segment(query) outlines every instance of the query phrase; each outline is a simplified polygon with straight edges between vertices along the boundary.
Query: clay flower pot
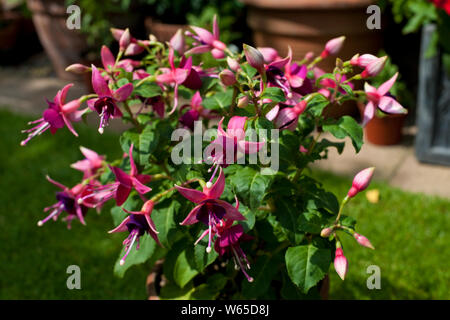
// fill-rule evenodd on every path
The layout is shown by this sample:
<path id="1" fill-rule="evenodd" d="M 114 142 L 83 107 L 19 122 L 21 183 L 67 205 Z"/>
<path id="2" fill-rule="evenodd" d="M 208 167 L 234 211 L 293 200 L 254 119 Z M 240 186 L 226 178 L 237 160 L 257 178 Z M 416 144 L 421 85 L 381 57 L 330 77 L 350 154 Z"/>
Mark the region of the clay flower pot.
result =
<path id="1" fill-rule="evenodd" d="M 27 0 L 28 7 L 32 13 L 33 21 L 41 43 L 50 59 L 59 78 L 72 81 L 82 80 L 82 77 L 65 71 L 65 68 L 71 64 L 81 61 L 83 52 L 87 49 L 87 44 L 84 38 L 78 30 L 72 30 L 67 28 L 66 23 L 68 16 L 66 9 L 65 0 Z"/>
<path id="2" fill-rule="evenodd" d="M 378 117 L 376 115 L 373 119 L 368 122 L 364 129 L 364 133 L 368 141 L 373 144 L 380 145 L 394 145 L 400 143 L 402 139 L 402 131 L 404 123 L 407 116 L 406 114 L 390 114 L 383 117 Z M 358 106 L 361 116 L 363 115 L 364 105 L 358 102 Z"/>
<path id="3" fill-rule="evenodd" d="M 303 58 L 306 53 L 311 51 L 318 55 L 323 49 L 326 41 L 338 36 L 346 35 L 346 41 L 339 56 L 345 59 L 350 59 L 356 52 L 376 54 L 381 47 L 381 33 L 377 30 L 369 30 L 366 25 L 368 16 L 365 9 L 375 1 L 367 0 L 279 0 L 275 1 L 269 0 L 242 0 L 248 7 L 248 23 L 252 30 L 255 44 L 260 47 L 272 47 L 278 50 L 281 55 L 285 55 L 289 44 L 292 48 L 294 59 L 299 60 Z M 332 57 L 322 62 L 319 66 L 328 70 L 334 69 L 335 61 Z"/>
<path id="4" fill-rule="evenodd" d="M 172 37 L 180 28 L 184 30 L 187 30 L 187 25 L 173 24 L 169 24 L 161 22 L 151 17 L 145 17 L 145 25 L 147 33 L 155 35 L 158 40 L 162 42 L 169 41 Z"/>

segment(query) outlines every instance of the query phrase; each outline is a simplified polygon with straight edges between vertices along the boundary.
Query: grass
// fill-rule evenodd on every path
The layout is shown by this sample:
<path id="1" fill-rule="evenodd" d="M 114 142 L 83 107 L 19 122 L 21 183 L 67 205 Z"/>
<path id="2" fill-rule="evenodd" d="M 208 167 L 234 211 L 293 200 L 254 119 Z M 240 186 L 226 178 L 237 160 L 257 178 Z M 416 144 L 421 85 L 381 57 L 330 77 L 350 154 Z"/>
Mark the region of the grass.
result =
<path id="1" fill-rule="evenodd" d="M 87 226 L 83 226 L 75 221 L 71 230 L 67 230 L 63 222 L 48 222 L 42 229 L 36 226 L 37 221 L 44 217 L 43 208 L 54 203 L 56 188 L 45 180 L 45 174 L 69 186 L 75 184 L 81 175 L 68 166 L 82 157 L 78 149 L 80 145 L 96 150 L 111 159 L 120 156 L 120 148 L 116 136 L 106 133 L 102 136 L 82 125 L 76 127 L 81 137 L 76 139 L 65 128 L 52 137 L 48 132 L 31 142 L 25 147 L 18 146 L 23 135 L 18 134 L 30 119 L 0 110 L 0 185 L 0 262 L 0 299 L 146 299 L 145 280 L 150 266 L 142 265 L 131 268 L 122 279 L 113 276 L 113 267 L 121 248 L 122 234 L 109 235 L 105 232 L 113 227 L 112 219 L 106 207 L 100 216 L 90 210 L 87 219 Z M 450 272 L 447 265 L 450 260 L 450 201 L 418 194 L 412 194 L 393 188 L 382 182 L 372 182 L 370 189 L 379 189 L 381 195 L 380 203 L 370 204 L 362 193 L 346 206 L 344 213 L 358 219 L 357 231 L 369 238 L 375 247 L 375 251 L 361 247 L 350 237 L 343 235 L 344 251 L 349 261 L 349 268 L 346 280 L 341 282 L 331 266 L 330 271 L 331 282 L 330 299 L 450 299 Z M 351 180 L 315 170 L 312 175 L 323 181 L 326 188 L 342 198 L 348 190 Z M 81 268 L 81 290 L 67 290 L 67 266 L 76 264 Z M 369 265 L 378 265 L 381 271 L 381 290 L 369 290 L 365 284 L 370 275 L 365 272 Z"/>
<path id="2" fill-rule="evenodd" d="M 345 282 L 340 279 L 332 267 L 330 269 L 330 299 L 450 299 L 450 270 L 448 266 L 450 259 L 450 201 L 421 194 L 416 194 L 405 192 L 381 182 L 373 181 L 368 189 L 378 189 L 380 193 L 380 201 L 376 204 L 369 203 L 364 194 L 360 194 L 350 201 L 344 210 L 344 214 L 354 217 L 358 222 L 356 228 L 357 232 L 368 237 L 376 249 L 375 251 L 359 246 L 353 238 L 345 234 L 341 236 L 344 248 L 344 252 L 349 262 L 348 271 Z M 340 200 L 345 196 L 351 184 L 351 179 L 334 176 L 326 172 L 312 172 L 313 176 L 323 181 L 325 187 L 337 195 Z M 366 283 L 367 279 L 372 273 L 368 274 L 366 270 L 369 265 L 378 265 L 381 273 L 381 290 L 368 290 Z"/>
<path id="3" fill-rule="evenodd" d="M 99 216 L 92 209 L 88 214 L 86 227 L 74 220 L 71 231 L 67 229 L 63 221 L 50 221 L 40 228 L 35 224 L 45 216 L 43 208 L 56 202 L 55 197 L 56 188 L 45 179 L 46 174 L 66 185 L 73 186 L 81 177 L 81 173 L 69 168 L 70 164 L 83 158 L 78 148 L 81 145 L 95 150 L 111 159 L 118 158 L 121 154 L 117 137 L 106 133 L 102 136 L 82 125 L 75 127 L 81 138 L 76 138 L 64 129 L 53 136 L 48 132 L 36 138 L 25 147 L 18 145 L 25 135 L 20 133 L 30 119 L 0 110 L 0 192 L 0 283 L 0 299 L 146 299 L 145 279 L 150 269 L 143 265 L 130 269 L 122 280 L 113 275 L 113 266 L 120 252 L 124 234 L 111 235 L 106 232 L 114 227 L 108 207 Z M 66 284 L 67 279 L 70 275 L 65 272 L 70 265 L 78 265 L 81 270 L 81 290 L 68 290 Z"/>

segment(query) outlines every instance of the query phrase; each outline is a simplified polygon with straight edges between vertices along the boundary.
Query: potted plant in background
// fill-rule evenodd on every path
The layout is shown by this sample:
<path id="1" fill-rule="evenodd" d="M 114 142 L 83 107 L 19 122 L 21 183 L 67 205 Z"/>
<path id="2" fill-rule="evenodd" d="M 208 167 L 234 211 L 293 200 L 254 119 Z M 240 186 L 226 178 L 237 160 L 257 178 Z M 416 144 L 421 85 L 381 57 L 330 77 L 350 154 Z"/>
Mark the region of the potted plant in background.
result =
<path id="1" fill-rule="evenodd" d="M 98 52 L 100 48 L 100 43 L 111 44 L 113 40 L 110 30 L 112 26 L 122 27 L 126 25 L 133 28 L 139 16 L 132 11 L 136 8 L 135 2 L 124 0 L 101 0 L 97 1 L 83 0 L 27 0 L 28 7 L 32 14 L 34 24 L 42 44 L 54 67 L 57 76 L 63 79 L 74 81 L 84 80 L 77 74 L 65 72 L 66 67 L 76 62 L 82 61 L 88 64 L 99 59 Z M 81 29 L 69 29 L 66 24 L 70 14 L 67 10 L 68 6 L 75 4 L 81 8 L 80 19 Z"/>
<path id="2" fill-rule="evenodd" d="M 450 165 L 450 128 L 448 124 L 450 120 L 450 98 L 448 94 L 450 85 L 450 0 L 390 0 L 393 12 L 397 22 L 406 22 L 402 32 L 407 33 L 418 32 L 422 27 L 422 36 L 419 66 L 419 87 L 416 119 L 418 128 L 415 144 L 417 158 L 421 161 L 446 165 Z"/>
<path id="3" fill-rule="evenodd" d="M 400 143 L 402 139 L 402 131 L 407 115 L 406 113 L 394 114 L 383 112 L 380 108 L 375 111 L 374 117 L 367 122 L 364 129 L 367 140 L 373 144 L 382 145 L 392 145 Z M 393 97 L 405 107 L 409 109 L 414 103 L 413 96 L 410 91 L 402 81 L 396 65 L 392 63 L 391 59 L 387 58 L 383 69 L 377 76 L 372 79 L 372 85 L 377 88 L 379 87 L 393 77 L 396 76 L 396 81 L 389 90 L 387 94 L 392 97 Z M 358 106 L 360 112 L 361 118 L 364 118 L 365 105 L 359 101 Z M 380 51 L 378 56 L 386 56 L 385 51 Z"/>

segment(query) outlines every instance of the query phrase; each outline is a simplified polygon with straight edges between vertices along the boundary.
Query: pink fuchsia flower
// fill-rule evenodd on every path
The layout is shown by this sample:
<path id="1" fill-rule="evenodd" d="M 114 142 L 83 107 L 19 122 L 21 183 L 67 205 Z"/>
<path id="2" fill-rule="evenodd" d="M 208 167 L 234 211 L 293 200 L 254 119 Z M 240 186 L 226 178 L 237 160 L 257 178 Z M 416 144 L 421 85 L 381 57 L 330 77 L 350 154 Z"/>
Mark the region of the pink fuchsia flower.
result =
<path id="1" fill-rule="evenodd" d="M 269 64 L 277 60 L 281 59 L 281 58 L 278 54 L 278 53 L 274 48 L 268 47 L 258 47 L 257 49 L 262 55 L 264 59 L 264 63 L 267 64 Z"/>
<path id="2" fill-rule="evenodd" d="M 310 151 L 302 145 L 300 145 L 299 150 L 299 152 L 303 153 L 307 153 Z"/>
<path id="3" fill-rule="evenodd" d="M 240 65 L 238 61 L 237 60 L 232 58 L 228 56 L 227 59 L 227 63 L 230 69 L 236 72 L 240 69 Z"/>
<path id="4" fill-rule="evenodd" d="M 66 96 L 68 91 L 74 84 L 68 84 L 63 89 L 59 90 L 53 100 L 54 101 L 47 101 L 49 108 L 44 111 L 42 118 L 28 123 L 36 125 L 32 129 L 23 130 L 24 133 L 28 133 L 28 137 L 20 143 L 22 146 L 26 145 L 33 137 L 40 135 L 48 129 L 53 134 L 59 129 L 64 127 L 64 125 L 76 136 L 78 136 L 71 123 L 73 121 L 80 121 L 82 114 L 87 110 L 78 110 L 81 105 L 81 99 L 76 99 L 66 103 Z"/>
<path id="5" fill-rule="evenodd" d="M 80 147 L 81 152 L 85 157 L 85 159 L 76 162 L 71 165 L 71 167 L 82 172 L 83 172 L 83 179 L 86 179 L 96 174 L 99 169 L 103 168 L 105 156 L 100 156 L 94 151 L 84 147 Z"/>
<path id="6" fill-rule="evenodd" d="M 337 273 L 342 280 L 344 280 L 348 269 L 348 262 L 345 256 L 344 255 L 342 248 L 338 247 L 335 252 L 334 267 Z"/>
<path id="7" fill-rule="evenodd" d="M 176 186 L 175 187 L 181 194 L 185 198 L 193 202 L 197 205 L 188 215 L 180 225 L 190 225 L 198 222 L 202 222 L 208 226 L 209 240 L 207 249 L 207 253 L 211 251 L 211 241 L 213 234 L 213 227 L 223 219 L 236 220 L 245 220 L 245 217 L 234 207 L 225 201 L 219 199 L 224 190 L 225 184 L 225 177 L 222 168 L 220 168 L 220 173 L 214 184 L 209 181 L 202 191 Z M 200 237 L 204 237 L 206 233 Z"/>
<path id="8" fill-rule="evenodd" d="M 365 68 L 361 74 L 361 76 L 363 79 L 377 76 L 383 69 L 387 60 L 387 56 L 383 56 L 385 57 L 378 58 L 374 60 L 367 64 Z"/>
<path id="9" fill-rule="evenodd" d="M 70 66 L 66 67 L 65 71 L 70 72 L 77 74 L 83 74 L 87 72 L 91 71 L 91 67 L 90 69 L 89 67 L 79 63 L 75 63 L 77 64 L 68 65 Z"/>
<path id="10" fill-rule="evenodd" d="M 70 224 L 73 219 L 79 219 L 82 224 L 86 225 L 84 218 L 90 205 L 89 201 L 80 201 L 81 198 L 88 192 L 89 186 L 81 184 L 76 184 L 73 188 L 69 188 L 60 183 L 55 181 L 48 176 L 47 175 L 47 180 L 58 187 L 62 190 L 56 194 L 56 198 L 58 201 L 53 205 L 44 209 L 44 212 L 51 211 L 49 215 L 42 220 L 38 221 L 37 226 L 43 226 L 48 220 L 52 219 L 56 221 L 59 215 L 64 211 L 68 214 L 65 219 L 68 223 L 68 228 L 70 228 Z"/>
<path id="11" fill-rule="evenodd" d="M 350 198 L 354 197 L 355 195 L 364 190 L 367 188 L 372 178 L 375 167 L 371 167 L 365 169 L 361 171 L 357 174 L 355 176 L 352 183 L 352 186 L 348 192 L 347 196 Z"/>
<path id="12" fill-rule="evenodd" d="M 217 238 L 214 244 L 214 248 L 217 253 L 221 256 L 227 255 L 232 256 L 235 264 L 235 268 L 241 270 L 249 282 L 253 282 L 255 280 L 247 274 L 246 270 L 250 269 L 250 265 L 248 260 L 245 254 L 241 248 L 240 243 L 244 241 L 249 241 L 253 239 L 252 237 L 244 233 L 243 227 L 239 224 L 233 225 L 233 221 L 229 220 L 224 221 L 226 222 L 221 221 L 217 225 Z"/>
<path id="13" fill-rule="evenodd" d="M 176 68 L 174 64 L 174 52 L 171 47 L 169 50 L 169 54 L 168 61 L 169 59 L 170 68 L 161 68 L 164 74 L 157 75 L 156 79 L 158 83 L 163 85 L 167 84 L 170 85 L 174 85 L 174 103 L 172 109 L 169 114 L 172 114 L 176 110 L 178 103 L 178 86 L 182 84 L 187 78 L 191 69 L 180 67 Z"/>
<path id="14" fill-rule="evenodd" d="M 104 70 L 108 73 L 108 80 L 113 80 L 109 76 L 115 74 L 113 75 L 118 75 L 120 70 L 118 69 L 123 69 L 127 72 L 131 72 L 137 67 L 141 65 L 140 61 L 129 59 L 122 59 L 116 63 L 116 59 L 112 53 L 107 46 L 103 45 L 101 51 L 101 57 L 102 63 Z"/>
<path id="15" fill-rule="evenodd" d="M 327 98 L 329 98 L 332 96 L 332 92 L 336 89 L 338 80 L 340 79 L 339 83 L 344 83 L 347 79 L 346 75 L 335 74 L 335 80 L 329 78 L 325 78 L 321 79 L 320 84 L 321 88 L 317 91 Z M 326 72 L 316 66 L 314 69 L 314 77 L 317 79 L 321 77 Z M 344 95 L 348 93 L 345 90 L 340 87 L 339 86 L 338 92 Z M 353 90 L 354 84 L 350 82 L 345 83 L 350 86 Z"/>
<path id="16" fill-rule="evenodd" d="M 121 117 L 122 113 L 116 103 L 125 101 L 131 94 L 133 90 L 133 84 L 128 83 L 115 90 L 111 90 L 108 86 L 106 79 L 102 76 L 97 68 L 92 64 L 92 85 L 95 92 L 98 96 L 98 98 L 91 99 L 87 101 L 89 108 L 97 112 L 100 116 L 99 132 L 103 133 L 105 127 L 111 118 Z"/>
<path id="17" fill-rule="evenodd" d="M 217 138 L 209 145 L 207 150 L 211 155 L 211 159 L 214 164 L 218 164 L 224 167 L 237 162 L 235 161 L 245 154 L 252 154 L 258 152 L 263 146 L 265 142 L 254 142 L 245 140 L 245 130 L 244 130 L 247 117 L 233 116 L 228 123 L 226 132 L 223 130 L 222 126 L 224 118 L 219 121 Z"/>
<path id="18" fill-rule="evenodd" d="M 194 130 L 194 122 L 198 120 L 201 116 L 204 119 L 210 119 L 219 117 L 215 112 L 204 108 L 201 104 L 202 104 L 202 100 L 199 90 L 192 97 L 189 105 L 185 105 L 180 108 L 180 112 L 184 109 L 189 109 L 183 113 L 179 120 L 180 123 L 185 127 L 191 129 L 189 130 Z"/>
<path id="19" fill-rule="evenodd" d="M 445 10 L 448 15 L 450 15 L 450 1 L 448 0 L 430 0 L 436 7 L 441 9 Z"/>
<path id="20" fill-rule="evenodd" d="M 345 36 L 341 36 L 341 37 L 334 38 L 330 40 L 326 43 L 325 48 L 322 52 L 320 56 L 322 57 L 320 58 L 325 58 L 331 55 L 336 55 L 341 49 L 343 45 L 345 40 Z"/>
<path id="21" fill-rule="evenodd" d="M 298 123 L 298 119 L 301 114 L 305 111 L 307 104 L 306 100 L 302 100 L 293 107 L 286 107 L 280 110 L 277 116 L 274 121 L 275 127 L 281 130 L 286 129 L 292 131 L 296 129 Z"/>
<path id="22" fill-rule="evenodd" d="M 120 261 L 120 265 L 123 265 L 135 242 L 136 242 L 136 250 L 140 249 L 139 248 L 139 238 L 147 232 L 160 246 L 161 244 L 157 236 L 158 232 L 155 227 L 154 223 L 150 217 L 154 207 L 154 203 L 151 199 L 145 202 L 140 211 L 131 211 L 124 209 L 123 210 L 129 214 L 117 227 L 108 233 L 123 232 L 128 231 L 129 235 L 123 242 L 126 252 Z"/>
<path id="23" fill-rule="evenodd" d="M 125 173 L 121 168 L 109 166 L 110 170 L 114 173 L 116 180 L 115 182 L 105 185 L 100 186 L 96 186 L 87 194 L 78 201 L 84 201 L 88 199 L 92 199 L 93 207 L 97 207 L 102 205 L 107 201 L 113 198 L 115 198 L 117 206 L 121 206 L 127 199 L 132 190 L 135 189 L 144 201 L 148 201 L 143 195 L 153 190 L 145 185 L 147 183 L 151 181 L 151 176 L 147 175 L 139 174 L 132 156 L 133 145 L 131 145 L 129 152 L 130 165 L 131 169 L 129 174 Z"/>
<path id="24" fill-rule="evenodd" d="M 206 72 L 202 70 L 201 71 L 201 67 L 195 66 L 193 66 L 192 61 L 192 57 L 188 57 L 182 56 L 180 62 L 179 67 L 183 69 L 188 70 L 188 75 L 184 82 L 180 84 L 192 90 L 197 90 L 201 89 L 202 85 L 201 77 L 205 77 L 204 76 L 208 77 L 211 75 L 207 74 L 203 74 Z"/>
<path id="25" fill-rule="evenodd" d="M 129 33 L 129 39 L 127 42 L 127 37 L 122 38 L 124 34 L 127 31 L 122 29 L 111 28 L 111 32 L 115 40 L 119 42 L 120 45 L 121 39 L 122 39 L 122 45 L 129 44 L 123 49 L 125 57 L 126 56 L 135 55 L 137 55 L 141 53 L 146 49 L 143 49 L 151 43 L 147 40 L 139 40 L 133 37 Z"/>
<path id="26" fill-rule="evenodd" d="M 197 34 L 194 35 L 189 32 L 187 34 L 195 40 L 194 47 L 187 51 L 186 54 L 198 54 L 207 52 L 211 52 L 212 56 L 217 59 L 225 58 L 224 50 L 226 49 L 226 45 L 218 39 L 220 35 L 216 14 L 213 19 L 213 34 L 207 30 L 199 27 L 193 26 L 189 27 Z"/>
<path id="27" fill-rule="evenodd" d="M 133 147 L 132 143 L 129 150 L 129 154 L 130 166 L 131 168 L 129 174 L 126 173 L 121 169 L 117 167 L 110 167 L 114 174 L 118 183 L 118 184 L 115 196 L 116 202 L 118 206 L 122 205 L 127 199 L 132 190 L 135 189 L 139 194 L 142 198 L 146 200 L 143 195 L 151 191 L 152 189 L 144 184 L 148 183 L 151 179 L 150 175 L 139 174 L 135 163 L 132 155 Z"/>
<path id="28" fill-rule="evenodd" d="M 355 232 L 353 235 L 355 239 L 356 239 L 359 244 L 363 246 L 374 250 L 375 249 L 368 239 L 366 237 L 359 234 Z"/>
<path id="29" fill-rule="evenodd" d="M 378 89 L 366 83 L 364 88 L 367 96 L 368 102 L 364 110 L 363 122 L 362 125 L 364 126 L 375 116 L 375 112 L 377 108 L 386 113 L 395 114 L 406 114 L 408 110 L 404 108 L 404 107 L 388 94 L 389 91 L 395 82 L 398 76 L 397 72 L 393 77 L 382 84 Z"/>

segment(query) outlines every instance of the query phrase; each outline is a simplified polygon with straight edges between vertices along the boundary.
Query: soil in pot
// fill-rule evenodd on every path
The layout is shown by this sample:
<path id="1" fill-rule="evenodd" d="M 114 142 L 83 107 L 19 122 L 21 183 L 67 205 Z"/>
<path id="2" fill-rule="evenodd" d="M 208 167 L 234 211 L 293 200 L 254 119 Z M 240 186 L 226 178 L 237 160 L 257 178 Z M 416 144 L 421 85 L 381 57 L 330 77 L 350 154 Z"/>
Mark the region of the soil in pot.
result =
<path id="1" fill-rule="evenodd" d="M 153 34 L 161 42 L 169 41 L 176 32 L 180 29 L 186 30 L 188 25 L 176 24 L 170 24 L 164 23 L 158 20 L 151 17 L 146 17 L 145 22 L 145 26 L 148 34 Z"/>

